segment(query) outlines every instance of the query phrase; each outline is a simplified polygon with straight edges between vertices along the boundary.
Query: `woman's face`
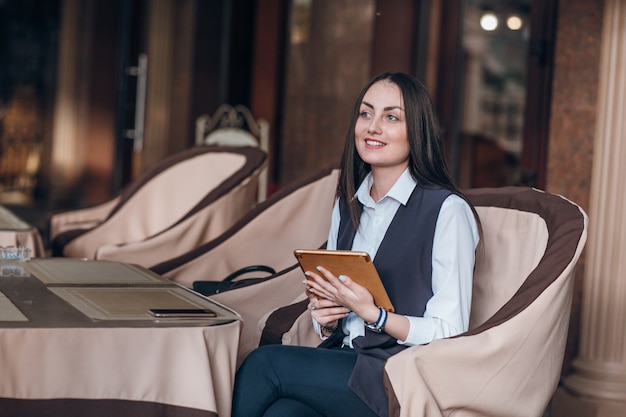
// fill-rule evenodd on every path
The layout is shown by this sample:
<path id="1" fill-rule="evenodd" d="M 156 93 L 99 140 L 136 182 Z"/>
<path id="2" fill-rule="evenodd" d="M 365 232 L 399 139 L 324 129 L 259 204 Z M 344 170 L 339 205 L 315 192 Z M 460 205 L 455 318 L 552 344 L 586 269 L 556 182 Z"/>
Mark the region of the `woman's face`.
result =
<path id="1" fill-rule="evenodd" d="M 358 153 L 363 160 L 371 166 L 372 170 L 381 168 L 397 170 L 397 176 L 408 166 L 409 148 L 403 99 L 400 88 L 394 83 L 383 80 L 372 85 L 367 91 L 360 105 L 359 114 L 355 126 L 355 145 Z"/>

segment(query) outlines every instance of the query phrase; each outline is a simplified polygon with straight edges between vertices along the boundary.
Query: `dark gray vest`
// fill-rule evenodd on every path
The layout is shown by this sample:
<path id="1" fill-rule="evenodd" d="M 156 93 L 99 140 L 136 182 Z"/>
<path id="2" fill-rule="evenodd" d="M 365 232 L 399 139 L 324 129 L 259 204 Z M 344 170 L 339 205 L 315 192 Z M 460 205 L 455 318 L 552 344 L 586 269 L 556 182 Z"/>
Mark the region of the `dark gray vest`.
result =
<path id="1" fill-rule="evenodd" d="M 442 203 L 452 192 L 445 189 L 432 189 L 416 186 L 406 205 L 400 206 L 386 233 L 374 259 L 374 263 L 397 313 L 418 317 L 423 316 L 428 301 L 432 296 L 432 249 L 436 223 Z M 383 385 L 383 367 L 386 359 L 406 348 L 386 333 L 375 333 L 366 329 L 365 336 L 354 339 L 352 344 L 359 355 L 349 383 L 351 389 L 380 416 L 388 416 L 388 402 Z M 347 204 L 339 201 L 341 218 L 337 244 L 337 249 L 350 250 L 356 233 L 347 210 Z"/>

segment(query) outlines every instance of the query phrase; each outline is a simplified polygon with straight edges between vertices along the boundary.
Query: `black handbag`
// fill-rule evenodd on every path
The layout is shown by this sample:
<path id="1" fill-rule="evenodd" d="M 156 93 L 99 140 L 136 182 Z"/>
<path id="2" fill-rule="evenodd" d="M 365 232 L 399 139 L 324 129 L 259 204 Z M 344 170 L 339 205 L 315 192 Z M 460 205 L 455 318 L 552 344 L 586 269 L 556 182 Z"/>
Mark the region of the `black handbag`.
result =
<path id="1" fill-rule="evenodd" d="M 193 281 L 193 290 L 206 296 L 208 296 L 220 293 L 234 289 L 246 286 L 265 280 L 270 276 L 276 273 L 274 269 L 268 266 L 262 265 L 253 265 L 244 267 L 232 273 L 222 280 L 220 281 Z M 240 276 L 252 272 L 265 272 L 270 275 L 263 277 L 244 278 L 238 280 L 234 280 Z"/>

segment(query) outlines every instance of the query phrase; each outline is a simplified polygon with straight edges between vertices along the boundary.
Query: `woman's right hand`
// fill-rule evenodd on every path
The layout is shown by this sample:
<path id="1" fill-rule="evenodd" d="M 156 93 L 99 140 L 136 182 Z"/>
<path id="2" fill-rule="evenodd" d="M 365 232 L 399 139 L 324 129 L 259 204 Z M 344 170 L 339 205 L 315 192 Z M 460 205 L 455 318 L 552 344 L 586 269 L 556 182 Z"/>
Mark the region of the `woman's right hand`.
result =
<path id="1" fill-rule="evenodd" d="M 373 296 L 366 288 L 354 281 L 349 276 L 342 276 L 338 277 L 319 265 L 316 272 L 309 271 L 305 272 L 307 288 L 313 295 L 345 308 L 347 312 L 353 312 L 367 322 L 375 322 L 379 314 L 379 309 L 374 302 Z"/>
<path id="2" fill-rule="evenodd" d="M 305 292 L 309 300 L 308 308 L 312 316 L 320 326 L 323 326 L 329 328 L 333 328 L 337 327 L 339 320 L 346 317 L 350 311 L 345 307 L 340 305 L 333 301 L 324 298 L 320 298 L 309 290 L 312 288 L 307 284 L 306 287 Z"/>

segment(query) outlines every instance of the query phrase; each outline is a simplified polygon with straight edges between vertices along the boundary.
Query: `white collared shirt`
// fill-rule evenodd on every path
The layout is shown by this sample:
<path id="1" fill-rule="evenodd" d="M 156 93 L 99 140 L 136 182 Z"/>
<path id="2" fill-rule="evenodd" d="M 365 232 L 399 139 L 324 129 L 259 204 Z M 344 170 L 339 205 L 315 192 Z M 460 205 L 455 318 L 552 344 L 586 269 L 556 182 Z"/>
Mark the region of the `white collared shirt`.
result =
<path id="1" fill-rule="evenodd" d="M 432 267 L 432 284 L 433 296 L 427 303 L 425 312 L 423 317 L 406 316 L 411 324 L 407 339 L 397 343 L 409 345 L 417 345 L 427 343 L 439 338 L 454 336 L 467 330 L 469 325 L 475 252 L 479 239 L 478 229 L 471 207 L 460 197 L 453 194 L 444 200 L 437 220 L 433 244 Z M 363 205 L 363 211 L 360 218 L 360 224 L 353 242 L 352 250 L 368 252 L 373 259 L 396 212 L 400 206 L 406 204 L 417 183 L 412 177 L 407 168 L 386 195 L 377 203 L 369 196 L 373 178 L 369 173 L 356 192 L 356 196 Z M 365 333 L 363 320 L 354 313 L 350 313 L 343 323 L 343 329 L 347 336 L 345 341 L 352 345 L 352 339 Z M 340 217 L 339 206 L 337 201 L 333 209 L 327 249 L 336 249 Z M 319 324 L 313 319 L 315 329 L 319 334 Z"/>

